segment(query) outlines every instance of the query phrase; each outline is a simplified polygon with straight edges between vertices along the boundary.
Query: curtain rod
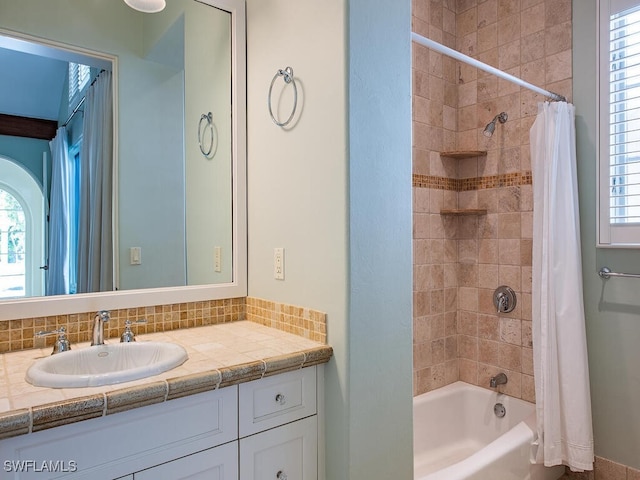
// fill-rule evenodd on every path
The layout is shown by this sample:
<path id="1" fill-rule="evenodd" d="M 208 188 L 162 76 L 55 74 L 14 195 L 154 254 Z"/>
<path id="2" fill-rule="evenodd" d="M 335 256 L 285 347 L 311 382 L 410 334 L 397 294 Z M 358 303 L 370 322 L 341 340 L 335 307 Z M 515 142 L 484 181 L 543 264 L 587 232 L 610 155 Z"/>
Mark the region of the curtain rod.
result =
<path id="1" fill-rule="evenodd" d="M 416 33 L 412 31 L 412 40 L 424 46 L 466 63 L 470 65 L 492 74 L 550 98 L 553 100 L 566 102 L 566 98 L 563 96 L 531 84 L 521 79 L 482 62 Z"/>

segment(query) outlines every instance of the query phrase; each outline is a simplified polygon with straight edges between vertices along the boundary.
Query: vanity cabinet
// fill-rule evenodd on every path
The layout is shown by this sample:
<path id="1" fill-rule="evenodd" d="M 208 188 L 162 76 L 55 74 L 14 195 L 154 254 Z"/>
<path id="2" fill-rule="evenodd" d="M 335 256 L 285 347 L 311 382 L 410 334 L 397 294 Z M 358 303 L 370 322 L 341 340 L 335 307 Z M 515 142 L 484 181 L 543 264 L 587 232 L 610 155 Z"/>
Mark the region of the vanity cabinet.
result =
<path id="1" fill-rule="evenodd" d="M 318 395 L 322 394 L 317 381 L 322 378 L 322 366 L 313 366 L 245 383 L 97 418 L 11 438 L 0 441 L 0 456 L 5 462 L 1 478 L 19 480 L 57 478 L 96 480 L 206 479 L 211 480 L 318 480 Z M 53 462 L 67 470 L 43 472 L 42 466 Z"/>

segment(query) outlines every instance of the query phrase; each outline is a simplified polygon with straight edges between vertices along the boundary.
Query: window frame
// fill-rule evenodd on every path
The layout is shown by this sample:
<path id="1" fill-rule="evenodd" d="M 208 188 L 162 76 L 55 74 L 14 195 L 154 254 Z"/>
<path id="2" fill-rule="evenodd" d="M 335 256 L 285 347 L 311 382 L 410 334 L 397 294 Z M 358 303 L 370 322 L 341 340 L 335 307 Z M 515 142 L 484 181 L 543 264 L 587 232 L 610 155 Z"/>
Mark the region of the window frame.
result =
<path id="1" fill-rule="evenodd" d="M 610 224 L 610 167 L 610 112 L 609 108 L 610 88 L 609 56 L 610 40 L 610 19 L 612 12 L 623 12 L 635 6 L 640 6 L 640 0 L 597 0 L 597 69 L 598 73 L 596 77 L 597 91 L 597 100 L 596 104 L 598 123 L 598 134 L 596 138 L 596 146 L 598 154 L 597 190 L 598 194 L 597 209 L 598 220 L 597 235 L 597 246 L 608 248 L 640 248 L 640 224 Z"/>

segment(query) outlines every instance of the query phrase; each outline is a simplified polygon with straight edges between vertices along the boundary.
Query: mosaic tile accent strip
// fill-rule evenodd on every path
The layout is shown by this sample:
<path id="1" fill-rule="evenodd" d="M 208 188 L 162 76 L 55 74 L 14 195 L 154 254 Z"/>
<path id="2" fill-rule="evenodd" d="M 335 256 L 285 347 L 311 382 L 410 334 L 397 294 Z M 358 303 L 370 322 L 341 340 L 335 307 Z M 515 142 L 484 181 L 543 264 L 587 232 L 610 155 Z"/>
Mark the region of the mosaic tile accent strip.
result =
<path id="1" fill-rule="evenodd" d="M 152 306 L 115 310 L 110 310 L 110 321 L 104 325 L 105 338 L 117 338 L 122 334 L 126 319 L 134 322 L 143 320 L 146 322 L 134 324 L 132 328 L 136 334 L 152 333 L 232 322 L 245 319 L 246 307 L 245 298 L 226 299 Z M 36 332 L 54 330 L 64 326 L 67 330 L 67 335 L 72 345 L 80 342 L 89 341 L 95 312 L 81 313 L 46 317 L 28 318 L 0 322 L 0 353 L 4 353 L 32 348 L 41 348 L 54 345 L 56 335 L 35 338 Z"/>
<path id="2" fill-rule="evenodd" d="M 413 187 L 437 189 L 438 190 L 447 190 L 458 191 L 458 184 L 459 180 L 445 177 L 433 176 L 417 174 L 413 174 Z"/>
<path id="3" fill-rule="evenodd" d="M 471 191 L 513 186 L 532 185 L 532 174 L 529 170 L 524 172 L 520 172 L 481 177 L 458 179 L 454 179 L 442 177 L 413 174 L 412 185 L 419 188 L 429 188 L 439 190 L 447 190 L 459 192 L 464 191 Z"/>
<path id="4" fill-rule="evenodd" d="M 252 297 L 247 297 L 246 302 L 246 319 L 266 326 L 298 335 L 311 340 L 326 344 L 326 314 L 322 312 L 302 307 L 290 305 Z"/>

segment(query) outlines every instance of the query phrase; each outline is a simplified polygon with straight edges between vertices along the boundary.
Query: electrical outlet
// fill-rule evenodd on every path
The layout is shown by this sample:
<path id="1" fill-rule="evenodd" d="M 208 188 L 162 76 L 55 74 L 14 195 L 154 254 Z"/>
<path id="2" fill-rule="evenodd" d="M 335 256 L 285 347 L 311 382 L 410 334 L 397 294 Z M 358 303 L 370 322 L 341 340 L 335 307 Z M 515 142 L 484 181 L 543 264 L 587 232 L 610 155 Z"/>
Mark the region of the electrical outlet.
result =
<path id="1" fill-rule="evenodd" d="M 217 272 L 221 272 L 222 268 L 221 247 L 219 246 L 215 246 L 214 249 L 214 271 Z"/>
<path id="2" fill-rule="evenodd" d="M 274 278 L 280 280 L 284 280 L 284 248 L 274 248 Z"/>

